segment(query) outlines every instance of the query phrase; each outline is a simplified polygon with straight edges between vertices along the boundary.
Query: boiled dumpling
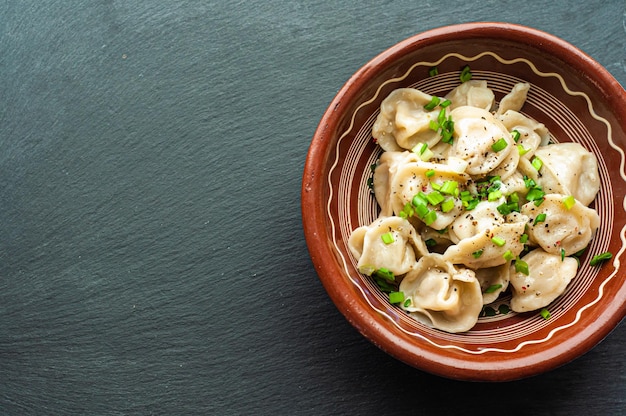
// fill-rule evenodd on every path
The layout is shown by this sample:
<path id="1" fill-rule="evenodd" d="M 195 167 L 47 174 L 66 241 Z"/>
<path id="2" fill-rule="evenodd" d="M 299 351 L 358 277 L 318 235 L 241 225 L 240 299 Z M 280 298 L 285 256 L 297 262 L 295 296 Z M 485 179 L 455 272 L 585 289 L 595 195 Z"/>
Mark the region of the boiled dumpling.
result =
<path id="1" fill-rule="evenodd" d="M 519 132 L 519 138 L 516 144 L 522 148 L 523 157 L 530 159 L 538 147 L 547 145 L 550 139 L 549 131 L 544 125 L 514 110 L 509 110 L 504 113 L 498 115 L 498 118 L 509 132 L 515 131 Z M 518 154 L 520 153 L 518 149 Z"/>
<path id="2" fill-rule="evenodd" d="M 576 274 L 578 267 L 578 261 L 571 257 L 562 258 L 558 255 L 550 254 L 541 249 L 535 249 L 524 256 L 522 260 L 527 263 L 529 274 L 527 275 L 522 272 L 516 272 L 515 267 L 511 266 L 510 284 L 513 289 L 511 303 L 511 309 L 516 312 L 525 312 L 539 309 L 548 305 L 565 291 L 566 287 Z"/>
<path id="3" fill-rule="evenodd" d="M 470 176 L 485 176 L 509 158 L 509 153 L 514 149 L 512 137 L 505 127 L 488 111 L 478 108 L 467 106 L 462 106 L 451 111 L 450 116 L 454 122 L 453 144 L 450 155 L 468 161 L 466 171 Z M 505 142 L 504 147 L 497 151 L 492 147 L 501 140 Z"/>
<path id="4" fill-rule="evenodd" d="M 559 194 L 546 194 L 542 203 L 538 206 L 533 202 L 528 202 L 521 207 L 521 212 L 529 218 L 528 230 L 529 240 L 540 246 L 547 252 L 552 254 L 569 256 L 587 247 L 600 224 L 599 214 L 595 210 L 585 206 L 578 201 L 569 208 L 564 201 L 567 196 Z"/>
<path id="5" fill-rule="evenodd" d="M 445 98 L 450 100 L 452 104 L 450 106 L 451 109 L 463 106 L 470 106 L 480 108 L 489 111 L 494 107 L 495 100 L 495 96 L 492 90 L 488 88 L 487 81 L 481 80 L 470 80 L 461 84 L 446 95 Z"/>
<path id="6" fill-rule="evenodd" d="M 372 133 L 378 144 L 386 151 L 392 151 L 409 150 L 413 148 L 419 143 L 424 143 L 431 147 L 435 145 L 440 139 L 439 133 L 430 128 L 430 122 L 437 119 L 440 109 L 427 110 L 423 107 L 431 102 L 432 96 L 412 88 L 401 88 L 395 90 L 381 103 L 380 112 L 373 126 Z"/>
<path id="7" fill-rule="evenodd" d="M 411 224 L 406 220 L 399 217 L 393 216 L 389 217 L 382 217 L 376 220 L 372 224 L 359 227 L 352 232 L 349 238 L 348 245 L 351 252 L 358 261 L 357 266 L 360 272 L 370 276 L 376 269 L 385 268 L 397 275 L 405 274 L 411 269 L 418 258 L 428 252 L 424 243 Z M 391 242 L 386 242 L 384 236 L 391 235 Z"/>
<path id="8" fill-rule="evenodd" d="M 509 285 L 510 277 L 510 261 L 504 264 L 499 266 L 488 268 L 480 268 L 475 270 L 476 277 L 480 284 L 483 297 L 483 304 L 489 304 L 497 300 L 500 294 L 506 291 Z"/>
<path id="9" fill-rule="evenodd" d="M 595 155 L 587 150 L 581 145 L 577 143 L 560 143 L 541 147 L 536 150 L 535 154 L 543 163 L 541 170 L 541 176 L 536 181 L 544 187 L 544 191 L 572 195 L 584 205 L 589 205 L 594 199 L 600 188 L 600 179 L 598 171 L 598 164 Z"/>
<path id="10" fill-rule="evenodd" d="M 515 111 L 519 111 L 523 106 L 526 100 L 528 92 L 530 88 L 530 83 L 517 83 L 507 95 L 503 97 L 499 104 L 496 114 L 503 114 L 507 111 L 511 110 Z"/>
<path id="11" fill-rule="evenodd" d="M 380 208 L 380 216 L 389 216 L 393 215 L 393 211 L 391 193 L 391 182 L 398 168 L 408 163 L 417 162 L 419 159 L 418 155 L 412 152 L 406 151 L 400 152 L 388 151 L 383 153 L 379 159 L 373 175 L 373 188 L 375 197 Z"/>
<path id="12" fill-rule="evenodd" d="M 457 268 L 447 261 L 439 254 L 430 254 L 421 258 L 412 270 L 405 276 L 400 284 L 399 289 L 410 302 L 403 303 L 402 307 L 419 320 L 436 328 L 453 333 L 467 331 L 475 325 L 482 307 L 482 297 L 480 285 L 472 270 L 461 268 Z"/>

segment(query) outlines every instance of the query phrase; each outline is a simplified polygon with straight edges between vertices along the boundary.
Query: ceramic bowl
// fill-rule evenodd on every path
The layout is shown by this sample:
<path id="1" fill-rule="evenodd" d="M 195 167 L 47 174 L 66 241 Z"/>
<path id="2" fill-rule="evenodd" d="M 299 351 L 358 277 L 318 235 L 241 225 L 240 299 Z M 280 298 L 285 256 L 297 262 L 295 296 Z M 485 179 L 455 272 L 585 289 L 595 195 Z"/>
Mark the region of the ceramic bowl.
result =
<path id="1" fill-rule="evenodd" d="M 418 34 L 386 50 L 359 69 L 338 92 L 322 118 L 312 140 L 304 168 L 301 197 L 304 232 L 314 266 L 329 296 L 347 320 L 371 342 L 394 357 L 423 371 L 453 379 L 481 381 L 507 381 L 531 376 L 551 370 L 572 360 L 590 350 L 618 325 L 626 313 L 626 284 L 622 262 L 625 243 L 626 218 L 625 205 L 626 92 L 606 70 L 585 53 L 559 38 L 531 28 L 502 23 L 473 23 L 443 27 Z M 551 317 L 545 320 L 537 313 L 514 313 L 507 307 L 506 296 L 485 308 L 475 327 L 466 332 L 453 334 L 434 329 L 411 318 L 400 308 L 391 304 L 370 278 L 359 273 L 347 242 L 353 228 L 372 222 L 378 216 L 378 207 L 368 187 L 371 166 L 381 153 L 372 139 L 371 130 L 382 100 L 393 90 L 400 87 L 413 87 L 434 95 L 443 96 L 458 84 L 460 69 L 470 65 L 474 79 L 485 79 L 499 100 L 518 82 L 529 82 L 531 86 L 523 113 L 545 124 L 557 142 L 578 142 L 597 156 L 602 185 L 594 204 L 602 223 L 587 252 L 592 253 L 610 251 L 615 256 L 600 267 L 590 267 L 587 255 L 583 255 L 577 275 L 565 292 L 549 306 Z M 438 67 L 438 75 L 429 77 L 428 70 Z"/>

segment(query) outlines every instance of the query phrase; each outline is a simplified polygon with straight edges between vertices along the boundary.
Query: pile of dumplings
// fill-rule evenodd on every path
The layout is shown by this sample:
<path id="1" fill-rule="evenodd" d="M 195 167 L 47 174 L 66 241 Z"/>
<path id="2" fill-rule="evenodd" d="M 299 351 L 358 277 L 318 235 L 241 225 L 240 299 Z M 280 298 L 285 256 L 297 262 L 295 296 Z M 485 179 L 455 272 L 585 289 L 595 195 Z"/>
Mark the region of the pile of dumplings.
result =
<path id="1" fill-rule="evenodd" d="M 472 79 L 462 83 L 444 97 L 435 97 L 413 88 L 396 89 L 383 101 L 371 134 L 383 151 L 374 168 L 372 188 L 381 213 L 373 223 L 356 228 L 350 235 L 349 246 L 361 273 L 385 278 L 403 296 L 396 303 L 415 319 L 440 330 L 455 333 L 468 331 L 476 324 L 484 305 L 494 302 L 505 290 L 511 294 L 510 307 L 515 313 L 543 309 L 562 294 L 577 272 L 579 263 L 575 255 L 588 246 L 600 224 L 598 213 L 590 205 L 600 188 L 597 158 L 578 143 L 551 143 L 547 127 L 521 113 L 530 85 L 519 82 L 498 104 L 486 81 Z"/>

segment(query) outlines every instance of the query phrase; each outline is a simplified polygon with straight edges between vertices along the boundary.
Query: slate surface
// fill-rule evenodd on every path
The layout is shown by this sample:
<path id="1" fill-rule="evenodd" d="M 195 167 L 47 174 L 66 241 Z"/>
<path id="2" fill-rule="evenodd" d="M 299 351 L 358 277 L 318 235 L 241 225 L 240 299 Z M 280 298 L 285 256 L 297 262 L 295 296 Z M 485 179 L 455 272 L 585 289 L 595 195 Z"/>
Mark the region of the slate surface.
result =
<path id="1" fill-rule="evenodd" d="M 502 412 L 539 415 L 618 414 L 626 413 L 626 327 L 623 323 L 590 353 L 548 374 L 505 384 L 462 383 L 439 378 L 406 366 L 377 349 L 348 324 L 328 298 L 313 269 L 303 238 L 299 200 L 302 170 L 310 138 L 329 101 L 355 70 L 386 48 L 415 33 L 438 26 L 466 21 L 497 20 L 524 24 L 553 33 L 587 51 L 626 86 L 625 2 L 621 1 L 553 2 L 497 0 L 457 2 L 393 1 L 196 1 L 192 0 L 76 1 L 25 0 L 0 2 L 0 415 L 139 415 L 206 414 L 227 415 L 436 414 Z"/>

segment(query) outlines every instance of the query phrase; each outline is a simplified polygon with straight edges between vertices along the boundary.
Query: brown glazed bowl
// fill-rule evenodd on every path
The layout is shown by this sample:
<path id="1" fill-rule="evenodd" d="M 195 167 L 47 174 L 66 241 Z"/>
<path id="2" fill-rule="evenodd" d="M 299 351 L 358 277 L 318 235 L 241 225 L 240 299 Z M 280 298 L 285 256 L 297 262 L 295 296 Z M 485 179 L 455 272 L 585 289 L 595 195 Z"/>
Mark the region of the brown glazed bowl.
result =
<path id="1" fill-rule="evenodd" d="M 554 36 L 531 28 L 505 23 L 468 23 L 434 29 L 409 38 L 381 53 L 356 72 L 339 91 L 323 116 L 312 140 L 304 168 L 301 198 L 304 231 L 312 261 L 324 287 L 339 310 L 362 335 L 390 355 L 423 371 L 453 379 L 479 381 L 507 381 L 536 375 L 556 368 L 584 354 L 611 332 L 626 314 L 626 283 L 621 263 L 626 245 L 626 170 L 626 91 L 604 68 L 579 49 Z M 469 332 L 453 334 L 433 329 L 412 319 L 398 307 L 391 304 L 369 277 L 359 274 L 347 243 L 351 230 L 371 222 L 378 216 L 378 207 L 367 186 L 370 170 L 380 153 L 372 139 L 371 130 L 382 100 L 393 90 L 400 87 L 414 87 L 433 95 L 443 96 L 459 83 L 459 72 L 468 64 L 475 79 L 485 79 L 498 100 L 518 81 L 530 82 L 531 87 L 522 112 L 545 124 L 557 142 L 578 142 L 597 156 L 602 186 L 594 203 L 602 222 L 586 253 L 613 252 L 613 259 L 598 267 L 589 266 L 589 256 L 583 255 L 577 275 L 562 295 L 549 306 L 551 317 L 546 320 L 537 313 L 514 313 L 495 303 Z M 429 77 L 428 70 L 436 65 L 439 75 Z"/>

